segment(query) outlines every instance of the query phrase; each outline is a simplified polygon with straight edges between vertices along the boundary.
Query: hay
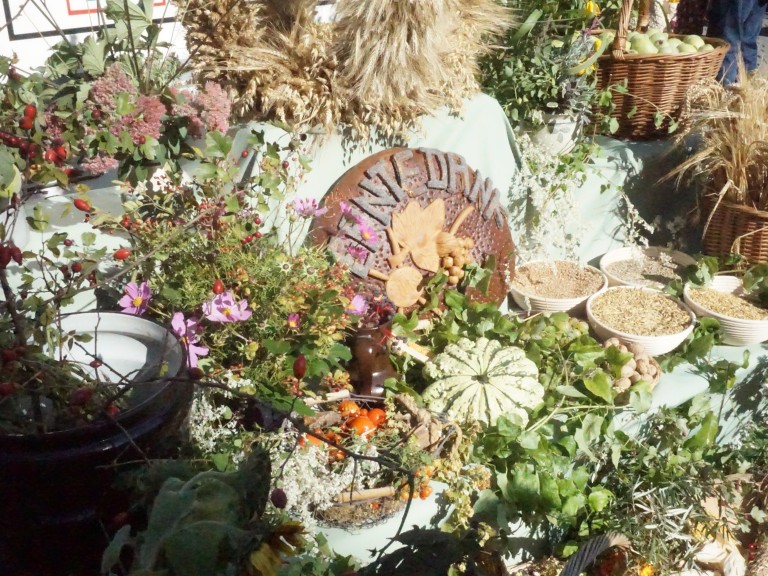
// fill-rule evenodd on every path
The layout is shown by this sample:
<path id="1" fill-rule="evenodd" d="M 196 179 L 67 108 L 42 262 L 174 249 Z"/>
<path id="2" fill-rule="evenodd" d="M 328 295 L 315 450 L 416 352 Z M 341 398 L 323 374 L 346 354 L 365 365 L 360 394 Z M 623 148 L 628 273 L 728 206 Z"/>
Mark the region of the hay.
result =
<path id="1" fill-rule="evenodd" d="M 192 65 L 202 78 L 223 84 L 233 101 L 233 110 L 240 120 L 279 121 L 303 131 L 318 125 L 328 131 L 347 124 L 361 137 L 368 137 L 368 127 L 375 126 L 385 137 L 404 133 L 420 115 L 435 113 L 442 105 L 458 111 L 462 99 L 478 91 L 477 58 L 488 49 L 485 40 L 503 33 L 512 22 L 507 10 L 491 0 L 337 0 L 337 17 L 330 25 L 314 22 L 315 0 L 176 0 L 186 29 Z"/>

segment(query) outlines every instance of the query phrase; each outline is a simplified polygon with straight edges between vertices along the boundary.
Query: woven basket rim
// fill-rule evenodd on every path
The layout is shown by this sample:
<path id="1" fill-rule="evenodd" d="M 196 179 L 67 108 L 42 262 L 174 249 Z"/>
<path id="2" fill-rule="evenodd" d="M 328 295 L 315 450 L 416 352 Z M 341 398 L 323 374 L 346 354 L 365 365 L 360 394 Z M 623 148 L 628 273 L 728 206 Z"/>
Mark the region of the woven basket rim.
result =
<path id="1" fill-rule="evenodd" d="M 759 209 L 754 207 L 739 203 L 722 199 L 718 202 L 716 198 L 717 194 L 706 194 L 702 197 L 704 202 L 711 205 L 713 210 L 717 210 L 721 207 L 725 207 L 731 209 L 731 210 L 753 215 L 763 218 L 768 219 L 768 211 Z"/>

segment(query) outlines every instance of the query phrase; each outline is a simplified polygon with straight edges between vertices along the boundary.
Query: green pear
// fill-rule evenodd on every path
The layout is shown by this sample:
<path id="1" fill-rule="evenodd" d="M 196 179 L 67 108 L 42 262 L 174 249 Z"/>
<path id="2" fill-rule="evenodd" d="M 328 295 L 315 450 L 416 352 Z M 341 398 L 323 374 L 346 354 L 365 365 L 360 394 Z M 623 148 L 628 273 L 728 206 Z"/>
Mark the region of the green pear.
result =
<path id="1" fill-rule="evenodd" d="M 653 42 L 658 44 L 660 40 L 664 41 L 668 40 L 669 37 L 668 33 L 664 32 L 656 32 L 652 34 L 648 32 L 648 36 Z"/>
<path id="2" fill-rule="evenodd" d="M 683 42 L 692 46 L 698 50 L 705 42 L 700 36 L 696 35 L 688 35 L 683 38 Z"/>
<path id="3" fill-rule="evenodd" d="M 637 51 L 638 54 L 646 54 L 646 55 L 658 53 L 659 50 L 647 36 L 643 34 L 636 34 L 631 43 L 631 48 Z"/>
<path id="4" fill-rule="evenodd" d="M 688 54 L 697 53 L 697 49 L 690 44 L 683 42 L 677 46 L 677 50 L 679 54 Z"/>
<path id="5" fill-rule="evenodd" d="M 659 47 L 659 53 L 662 54 L 678 54 L 678 50 L 676 46 L 668 45 L 670 44 L 666 44 L 664 45 Z"/>
<path id="6" fill-rule="evenodd" d="M 682 43 L 682 40 L 678 38 L 669 38 L 667 42 L 669 46 L 677 46 Z"/>
<path id="7" fill-rule="evenodd" d="M 698 50 L 698 52 L 708 52 L 714 50 L 714 46 L 710 44 L 703 44 Z"/>

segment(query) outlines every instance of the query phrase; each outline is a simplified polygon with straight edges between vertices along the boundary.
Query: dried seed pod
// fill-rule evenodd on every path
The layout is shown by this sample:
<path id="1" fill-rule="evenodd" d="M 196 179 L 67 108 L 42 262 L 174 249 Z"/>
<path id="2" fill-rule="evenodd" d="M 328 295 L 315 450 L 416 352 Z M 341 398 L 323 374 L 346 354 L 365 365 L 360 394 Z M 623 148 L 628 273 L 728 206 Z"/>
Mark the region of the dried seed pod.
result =
<path id="1" fill-rule="evenodd" d="M 646 379 L 646 377 L 637 373 L 638 372 L 634 372 L 629 378 L 630 382 L 634 384 L 642 380 Z"/>
<path id="2" fill-rule="evenodd" d="M 637 367 L 636 359 L 634 358 L 630 358 L 625 364 L 627 366 L 629 366 L 633 369 L 631 370 L 635 370 Z"/>
<path id="3" fill-rule="evenodd" d="M 635 368 L 627 363 L 621 368 L 620 375 L 621 378 L 629 378 L 634 374 L 636 373 Z"/>
<path id="4" fill-rule="evenodd" d="M 637 369 L 638 373 L 643 374 L 648 374 L 648 369 L 650 364 L 646 360 L 640 359 L 638 360 L 637 361 Z"/>
<path id="5" fill-rule="evenodd" d="M 656 365 L 652 363 L 648 363 L 646 374 L 651 377 L 655 377 L 659 372 L 659 371 Z"/>

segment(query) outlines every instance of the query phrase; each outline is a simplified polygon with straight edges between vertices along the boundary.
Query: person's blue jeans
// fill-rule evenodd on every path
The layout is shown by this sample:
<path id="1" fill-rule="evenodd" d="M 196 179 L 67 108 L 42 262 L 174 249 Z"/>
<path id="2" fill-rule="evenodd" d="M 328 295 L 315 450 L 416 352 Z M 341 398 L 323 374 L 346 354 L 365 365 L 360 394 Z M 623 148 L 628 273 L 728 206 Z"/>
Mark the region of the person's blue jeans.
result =
<path id="1" fill-rule="evenodd" d="M 738 56 L 740 52 L 747 72 L 755 70 L 758 64 L 757 53 L 757 40 L 761 30 L 764 17 L 766 13 L 766 6 L 762 0 L 712 0 L 709 7 L 707 35 L 722 38 L 730 43 L 730 49 L 725 58 L 718 77 L 727 85 L 737 81 L 738 71 Z"/>

